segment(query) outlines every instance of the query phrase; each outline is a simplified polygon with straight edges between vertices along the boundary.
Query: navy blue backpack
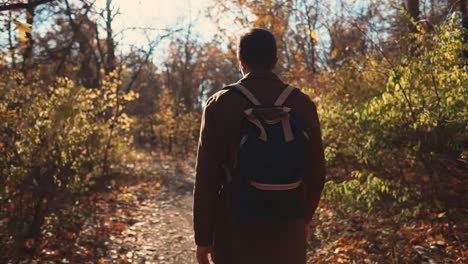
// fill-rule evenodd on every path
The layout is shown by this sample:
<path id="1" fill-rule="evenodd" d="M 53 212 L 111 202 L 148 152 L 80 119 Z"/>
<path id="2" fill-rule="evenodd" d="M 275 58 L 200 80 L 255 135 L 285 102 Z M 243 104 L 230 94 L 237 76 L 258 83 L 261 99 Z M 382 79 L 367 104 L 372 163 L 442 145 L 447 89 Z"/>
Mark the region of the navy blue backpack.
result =
<path id="1" fill-rule="evenodd" d="M 308 138 L 300 121 L 291 110 L 292 109 L 282 106 L 289 96 L 298 89 L 291 86 L 287 86 L 272 106 L 263 106 L 248 89 L 236 82 L 225 89 L 233 89 L 243 95 L 252 103 L 252 107 L 244 111 L 245 116 L 238 150 L 234 164 L 225 168 L 226 171 L 231 204 L 235 218 L 241 221 L 282 221 L 304 217 L 304 204 L 303 187 L 305 142 Z"/>

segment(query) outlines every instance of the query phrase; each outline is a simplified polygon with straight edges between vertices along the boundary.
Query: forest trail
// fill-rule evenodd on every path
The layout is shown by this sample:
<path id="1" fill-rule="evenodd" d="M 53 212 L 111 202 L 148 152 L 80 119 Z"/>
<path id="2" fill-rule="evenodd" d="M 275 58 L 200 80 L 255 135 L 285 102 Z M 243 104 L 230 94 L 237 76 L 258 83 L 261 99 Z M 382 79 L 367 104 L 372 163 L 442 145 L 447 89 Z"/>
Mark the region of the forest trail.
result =
<path id="1" fill-rule="evenodd" d="M 194 239 L 192 225 L 192 193 L 194 181 L 194 157 L 186 160 L 163 160 L 156 162 L 152 159 L 135 164 L 147 172 L 146 177 L 152 180 L 126 188 L 118 195 L 117 200 L 125 202 L 117 203 L 113 217 L 118 217 L 112 220 L 114 226 L 122 231 L 118 234 L 110 236 L 106 243 L 107 247 L 105 259 L 107 263 L 174 263 L 187 264 L 196 263 Z"/>
<path id="2" fill-rule="evenodd" d="M 110 263 L 125 264 L 131 263 L 144 264 L 196 264 L 194 239 L 192 225 L 192 195 L 194 180 L 195 156 L 191 155 L 173 157 L 169 155 L 150 153 L 146 151 L 136 151 L 130 161 L 121 164 L 126 172 L 115 176 L 106 183 L 105 190 L 97 191 L 81 201 L 88 201 L 91 212 L 79 227 L 70 224 L 59 230 L 54 237 L 44 239 L 36 256 L 30 261 L 26 259 L 20 263 L 91 263 L 106 264 Z M 307 263 L 466 263 L 466 236 L 463 223 L 449 225 L 442 214 L 433 219 L 432 224 L 422 220 L 403 222 L 385 216 L 383 211 L 373 215 L 354 212 L 345 218 L 338 217 L 336 212 L 322 204 L 318 209 L 313 220 L 314 232 L 309 243 Z M 72 209 L 68 216 L 77 217 Z"/>
<path id="3" fill-rule="evenodd" d="M 84 228 L 82 234 L 84 238 L 88 232 L 91 238 L 101 240 L 92 244 L 102 244 L 102 251 L 96 249 L 94 255 L 98 259 L 98 263 L 125 263 L 189 264 L 196 263 L 194 239 L 192 225 L 192 194 L 194 182 L 195 155 L 180 156 L 176 158 L 161 154 L 150 154 L 144 151 L 136 153 L 137 159 L 129 167 L 132 172 L 133 183 L 117 186 L 109 193 L 98 199 L 96 215 Z M 346 219 L 338 219 L 334 212 L 326 208 L 319 208 L 314 219 L 315 232 L 310 243 L 308 253 L 308 263 L 333 262 L 348 263 L 354 260 L 366 263 L 390 263 L 401 262 L 424 263 L 423 259 L 436 261 L 432 263 L 449 263 L 445 249 L 439 252 L 431 252 L 433 245 L 447 245 L 440 232 L 430 230 L 447 229 L 439 224 L 432 225 L 422 224 L 401 225 L 391 219 L 374 216 L 370 217 L 355 213 Z M 97 234 L 98 226 L 102 227 L 104 237 Z M 424 237 L 429 237 L 428 243 L 423 243 Z M 455 247 L 461 246 L 452 242 Z M 422 246 L 414 246 L 421 242 Z"/>

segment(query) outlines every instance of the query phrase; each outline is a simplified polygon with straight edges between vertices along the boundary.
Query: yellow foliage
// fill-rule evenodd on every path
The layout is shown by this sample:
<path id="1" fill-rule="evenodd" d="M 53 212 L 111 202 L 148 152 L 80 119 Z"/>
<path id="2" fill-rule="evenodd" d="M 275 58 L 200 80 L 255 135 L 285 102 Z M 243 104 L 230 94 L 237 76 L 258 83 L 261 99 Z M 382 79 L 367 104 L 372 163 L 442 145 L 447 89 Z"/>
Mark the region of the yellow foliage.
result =
<path id="1" fill-rule="evenodd" d="M 315 30 L 311 30 L 313 31 L 310 31 L 310 37 L 314 39 L 317 37 L 317 34 Z"/>
<path id="2" fill-rule="evenodd" d="M 0 197 L 4 197 L 10 192 L 18 192 L 15 197 L 7 201 L 2 200 L 0 218 L 6 217 L 16 219 L 30 219 L 29 213 L 34 212 L 32 208 L 38 198 L 30 193 L 40 193 L 46 189 L 51 201 L 59 193 L 64 196 L 74 196 L 70 194 L 86 192 L 96 179 L 103 175 L 103 161 L 107 160 L 110 164 L 118 164 L 127 151 L 132 139 L 128 132 L 133 120 L 122 112 L 125 108 L 122 103 L 135 97 L 134 95 L 125 96 L 123 92 L 117 92 L 118 81 L 109 79 L 98 89 L 87 89 L 66 78 L 56 78 L 54 85 L 46 86 L 42 81 L 26 82 L 20 73 L 13 71 L 1 71 L 0 77 L 0 169 L 1 180 L 7 188 L 0 188 Z M 20 210 L 13 207 L 21 201 L 28 205 Z M 12 223 L 12 228 L 20 228 L 24 223 Z"/>
<path id="3" fill-rule="evenodd" d="M 23 42 L 27 41 L 27 34 L 30 34 L 32 31 L 32 25 L 31 25 L 27 23 L 23 23 L 17 20 L 15 20 L 16 27 L 18 31 L 19 39 Z"/>
<path id="4" fill-rule="evenodd" d="M 154 122 L 153 131 L 157 139 L 157 144 L 164 149 L 171 152 L 187 151 L 191 146 L 195 146 L 195 143 L 198 136 L 199 122 L 199 114 L 196 112 L 187 112 L 183 104 L 176 105 L 176 104 L 169 90 L 166 89 L 161 92 L 158 102 L 159 108 L 158 112 L 153 117 Z"/>

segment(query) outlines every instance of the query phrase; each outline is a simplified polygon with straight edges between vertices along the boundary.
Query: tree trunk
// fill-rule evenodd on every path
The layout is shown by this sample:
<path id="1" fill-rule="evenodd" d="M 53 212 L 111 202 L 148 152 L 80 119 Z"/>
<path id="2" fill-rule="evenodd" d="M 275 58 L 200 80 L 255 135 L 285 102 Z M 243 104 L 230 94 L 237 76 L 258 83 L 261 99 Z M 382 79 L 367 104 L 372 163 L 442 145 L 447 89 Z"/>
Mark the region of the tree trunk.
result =
<path id="1" fill-rule="evenodd" d="M 413 20 L 417 23 L 420 19 L 420 13 L 419 4 L 419 0 L 405 0 L 405 8 Z M 415 26 L 414 26 L 412 22 L 409 27 L 411 32 L 416 32 L 417 30 Z"/>
<path id="2" fill-rule="evenodd" d="M 309 43 L 308 41 L 309 49 L 309 55 L 310 61 L 307 66 L 309 70 L 313 73 L 317 73 L 316 62 L 316 51 L 315 46 L 317 42 L 317 40 L 311 33 L 311 32 L 316 30 L 316 25 L 318 18 L 318 11 L 319 5 L 318 1 L 315 1 L 314 6 L 311 6 L 307 7 L 307 5 L 305 1 L 304 0 L 304 5 L 306 5 L 307 23 L 309 31 Z M 310 18 L 309 14 L 313 8 L 315 9 L 314 16 Z"/>
<path id="3" fill-rule="evenodd" d="M 95 53 L 92 50 L 89 37 L 81 31 L 81 26 L 84 18 L 79 16 L 72 17 L 72 10 L 69 1 L 64 1 L 66 7 L 65 12 L 68 18 L 70 24 L 73 31 L 74 37 L 79 46 L 79 56 L 80 68 L 78 74 L 79 79 L 82 85 L 87 88 L 94 88 L 98 87 L 99 83 L 99 74 L 96 74 L 93 70 L 91 61 L 93 56 L 97 57 Z M 89 6 L 84 15 L 85 18 L 90 7 Z M 96 64 L 95 67 L 99 69 L 99 64 Z"/>
<path id="4" fill-rule="evenodd" d="M 27 32 L 26 35 L 26 39 L 25 48 L 23 53 L 23 57 L 22 70 L 23 74 L 26 75 L 29 67 L 30 59 L 31 58 L 33 49 L 34 41 L 32 37 L 32 32 Z M 32 0 L 29 0 L 26 7 L 26 22 L 32 27 L 34 22 L 35 8 L 36 6 Z"/>
<path id="5" fill-rule="evenodd" d="M 13 43 L 13 30 L 12 26 L 13 16 L 12 11 L 9 11 L 8 24 L 7 23 L 8 37 L 8 43 L 9 47 L 8 48 L 10 52 L 11 60 L 11 65 L 13 69 L 16 69 L 16 48 Z"/>
<path id="6" fill-rule="evenodd" d="M 468 24 L 467 3 L 468 1 L 466 0 L 460 0 L 459 5 L 460 3 L 460 10 L 462 17 L 462 25 L 464 32 L 464 38 L 465 48 L 463 51 L 463 56 L 468 59 L 468 50 L 466 49 L 466 45 L 468 45 Z"/>
<path id="7" fill-rule="evenodd" d="M 106 69 L 107 73 L 111 72 L 115 70 L 115 46 L 113 38 L 112 23 L 114 16 L 113 12 L 111 8 L 112 0 L 107 0 L 106 3 L 106 27 L 107 37 L 106 41 L 107 47 L 107 54 Z"/>

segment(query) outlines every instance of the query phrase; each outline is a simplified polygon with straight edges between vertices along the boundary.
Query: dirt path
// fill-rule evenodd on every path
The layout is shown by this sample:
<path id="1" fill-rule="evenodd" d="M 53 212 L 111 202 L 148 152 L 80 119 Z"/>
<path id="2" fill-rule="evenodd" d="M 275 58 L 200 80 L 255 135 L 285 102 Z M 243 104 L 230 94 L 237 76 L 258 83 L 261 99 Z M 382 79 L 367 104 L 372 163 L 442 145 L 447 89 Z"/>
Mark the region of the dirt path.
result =
<path id="1" fill-rule="evenodd" d="M 117 214 L 122 211 L 126 217 L 120 217 L 117 222 L 122 221 L 125 225 L 121 233 L 115 236 L 111 236 L 107 248 L 107 254 L 106 259 L 114 263 L 128 262 L 133 263 L 173 263 L 188 264 L 195 263 L 195 248 L 192 227 L 192 216 L 191 212 L 192 202 L 192 193 L 194 181 L 193 162 L 185 161 L 170 161 L 154 162 L 143 164 L 152 177 L 161 179 L 155 182 L 148 183 L 143 186 L 139 185 L 129 187 L 126 191 L 119 195 L 118 199 L 127 201 L 116 208 Z M 145 187 L 148 192 L 141 192 Z"/>
<path id="2" fill-rule="evenodd" d="M 96 221 L 89 222 L 79 236 L 77 244 L 95 246 L 94 252 L 91 257 L 92 261 L 68 262 L 61 261 L 61 263 L 117 263 L 121 264 L 132 263 L 150 263 L 189 264 L 196 263 L 191 210 L 194 179 L 194 157 L 175 159 L 164 157 L 152 157 L 142 154 L 142 159 L 138 160 L 131 168 L 133 175 L 141 175 L 144 179 L 135 179 L 135 183 L 116 187 L 97 203 Z M 399 222 L 390 217 L 383 217 L 379 214 L 363 214 L 355 211 L 344 219 L 339 218 L 332 209 L 323 206 L 318 209 L 314 218 L 314 232 L 308 254 L 308 263 L 427 263 L 428 259 L 436 263 L 466 263 L 465 234 L 454 224 L 452 232 L 447 224 L 441 220 L 430 225 L 423 221 Z M 85 241 L 86 236 L 95 241 Z"/>
<path id="3" fill-rule="evenodd" d="M 57 263 L 110 264 L 146 263 L 189 264 L 196 263 L 191 211 L 195 158 L 191 156 L 180 156 L 176 158 L 142 151 L 130 154 L 129 164 L 122 163 L 122 172 L 108 179 L 93 193 L 80 199 L 75 206 L 69 206 L 62 219 L 63 225 L 59 225 L 52 234 L 47 232 L 32 258 L 21 255 L 19 261 L 12 260 L 4 263 Z M 450 222 L 444 212 L 426 216 L 422 219 L 402 220 L 384 210 L 377 209 L 371 213 L 356 210 L 341 218 L 335 209 L 324 201 L 318 209 L 312 223 L 314 227 L 308 254 L 308 263 L 468 263 L 466 214 L 466 210 L 454 211 Z"/>

